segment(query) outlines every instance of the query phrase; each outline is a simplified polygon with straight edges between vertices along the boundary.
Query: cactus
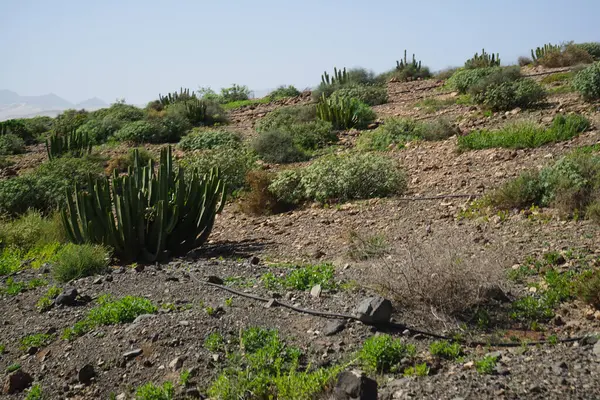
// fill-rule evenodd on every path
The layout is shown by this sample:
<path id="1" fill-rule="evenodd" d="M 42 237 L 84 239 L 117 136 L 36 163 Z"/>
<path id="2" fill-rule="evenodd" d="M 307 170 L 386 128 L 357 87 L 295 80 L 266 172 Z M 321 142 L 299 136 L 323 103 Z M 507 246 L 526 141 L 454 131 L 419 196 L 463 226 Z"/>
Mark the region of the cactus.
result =
<path id="1" fill-rule="evenodd" d="M 334 66 L 334 73 L 332 77 L 325 71 L 323 75 L 321 76 L 323 85 L 342 85 L 348 82 L 349 76 L 345 68 L 342 70 L 338 70 Z"/>
<path id="2" fill-rule="evenodd" d="M 485 49 L 482 49 L 481 55 L 475 53 L 474 57 L 470 59 L 465 62 L 465 68 L 470 69 L 500 66 L 500 62 L 501 64 L 499 53 L 489 55 L 491 54 L 486 53 Z"/>
<path id="3" fill-rule="evenodd" d="M 195 93 L 190 94 L 190 90 L 186 89 L 180 88 L 179 94 L 178 92 L 169 93 L 165 96 L 159 95 L 159 103 L 164 107 L 175 103 L 180 102 L 196 99 Z"/>
<path id="4" fill-rule="evenodd" d="M 151 262 L 173 255 L 181 255 L 202 245 L 207 239 L 212 229 L 216 215 L 223 209 L 225 202 L 225 184 L 218 169 L 212 169 L 209 174 L 201 177 L 194 170 L 190 178 L 186 179 L 183 167 L 175 171 L 171 147 L 161 150 L 160 166 L 155 170 L 153 160 L 142 167 L 138 151 L 134 149 L 134 163 L 126 175 L 120 176 L 114 171 L 111 183 L 106 177 L 94 180 L 90 176 L 85 192 L 77 184 L 74 189 L 67 189 L 66 209 L 62 210 L 61 216 L 68 238 L 75 243 L 96 243 L 111 246 L 122 260 L 140 260 Z"/>
<path id="5" fill-rule="evenodd" d="M 195 98 L 185 102 L 185 117 L 194 125 L 200 125 L 206 122 L 207 112 L 207 106 L 206 102 Z"/>
<path id="6" fill-rule="evenodd" d="M 561 46 L 559 45 L 554 45 L 550 43 L 546 44 L 542 47 L 537 47 L 534 52 L 534 48 L 531 51 L 532 60 L 536 63 L 538 63 L 543 57 L 552 52 L 557 52 L 561 51 Z"/>
<path id="7" fill-rule="evenodd" d="M 82 157 L 83 155 L 91 153 L 92 148 L 92 144 L 87 133 L 85 133 L 74 131 L 72 131 L 66 135 L 53 134 L 46 142 L 46 146 L 48 158 L 51 160 L 58 158 L 68 153 L 74 157 Z"/>
<path id="8" fill-rule="evenodd" d="M 413 52 L 412 61 L 409 65 L 409 63 L 407 59 L 407 50 L 405 50 L 404 53 L 404 59 L 399 61 L 396 61 L 397 67 L 396 65 L 396 69 L 401 71 L 405 69 L 410 67 L 411 68 L 416 72 L 417 72 L 421 71 L 421 67 L 422 67 L 421 61 L 416 61 L 415 55 Z"/>
<path id="9" fill-rule="evenodd" d="M 325 94 L 322 94 L 321 100 L 316 107 L 316 113 L 318 118 L 322 120 L 331 122 L 336 129 L 348 129 L 354 127 L 358 122 L 358 118 L 355 111 L 357 100 L 343 97 L 334 97 L 326 98 Z"/>

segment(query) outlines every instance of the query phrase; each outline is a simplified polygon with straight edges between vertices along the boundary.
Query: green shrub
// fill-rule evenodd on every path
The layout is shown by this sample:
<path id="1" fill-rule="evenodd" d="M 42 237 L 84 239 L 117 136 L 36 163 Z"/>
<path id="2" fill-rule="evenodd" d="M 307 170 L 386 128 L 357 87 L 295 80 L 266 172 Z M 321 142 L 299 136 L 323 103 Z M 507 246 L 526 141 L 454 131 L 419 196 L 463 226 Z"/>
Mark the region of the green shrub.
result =
<path id="1" fill-rule="evenodd" d="M 333 128 L 330 122 L 319 120 L 302 123 L 294 123 L 280 128 L 280 131 L 288 133 L 293 137 L 294 142 L 302 149 L 306 151 L 316 150 L 326 146 L 337 141 L 338 139 L 337 135 L 333 132 Z"/>
<path id="2" fill-rule="evenodd" d="M 27 396 L 26 394 L 25 400 L 43 400 L 44 396 L 43 395 L 42 387 L 38 384 L 34 384 L 27 392 Z"/>
<path id="3" fill-rule="evenodd" d="M 181 136 L 193 126 L 213 126 L 213 125 L 227 122 L 227 116 L 223 106 L 221 106 L 218 102 L 204 99 L 194 99 L 196 98 L 182 102 L 176 102 L 166 107 L 166 116 L 177 118 L 176 122 L 179 126 L 175 126 L 174 121 L 168 122 L 171 126 L 172 136 Z M 161 114 L 164 120 L 165 115 Z"/>
<path id="4" fill-rule="evenodd" d="M 585 51 L 593 57 L 596 61 L 600 60 L 600 42 L 588 42 L 586 43 L 581 43 L 575 44 L 575 46 Z"/>
<path id="5" fill-rule="evenodd" d="M 338 72 L 342 79 L 335 79 L 335 68 L 332 79 L 329 83 L 323 80 L 325 75 L 322 75 L 322 80 L 318 87 L 312 91 L 312 95 L 313 99 L 319 101 L 324 95 L 327 99 L 334 92 L 347 87 L 355 87 L 359 85 L 380 85 L 385 83 L 385 78 L 380 77 L 376 77 L 374 73 L 363 68 L 354 68 L 347 71 L 344 67 L 343 71 L 339 70 Z"/>
<path id="6" fill-rule="evenodd" d="M 161 386 L 155 384 L 151 382 L 137 388 L 135 395 L 135 400 L 173 400 L 175 395 L 175 390 L 171 382 L 166 382 Z"/>
<path id="7" fill-rule="evenodd" d="M 23 254 L 21 250 L 14 248 L 3 248 L 0 252 L 0 276 L 8 275 L 14 273 L 21 269 L 22 264 L 21 262 Z"/>
<path id="8" fill-rule="evenodd" d="M 597 62 L 577 73 L 573 81 L 573 87 L 582 95 L 584 99 L 590 101 L 600 99 L 600 62 Z"/>
<path id="9" fill-rule="evenodd" d="M 528 78 L 524 78 L 514 82 L 505 82 L 500 84 L 489 86 L 482 97 L 475 98 L 481 100 L 485 106 L 494 111 L 509 110 L 518 107 L 526 108 L 535 105 L 546 98 L 546 94 L 543 88 L 533 80 Z"/>
<path id="10" fill-rule="evenodd" d="M 102 273 L 107 270 L 110 260 L 111 254 L 107 249 L 101 246 L 86 244 L 79 245 L 73 244 L 67 244 L 57 253 L 54 261 L 53 272 L 55 279 L 62 282 L 67 282 L 71 280 Z"/>
<path id="11" fill-rule="evenodd" d="M 143 143 L 150 143 L 159 142 L 159 139 L 165 135 L 165 131 L 164 127 L 149 121 L 142 120 L 128 123 L 126 124 L 115 133 L 115 138 L 120 141 L 126 141 L 138 144 Z"/>
<path id="12" fill-rule="evenodd" d="M 560 46 L 559 50 L 550 51 L 546 52 L 542 57 L 537 59 L 536 63 L 544 66 L 550 68 L 566 67 L 581 64 L 593 63 L 594 59 L 585 49 L 571 43 L 568 43 Z"/>
<path id="13" fill-rule="evenodd" d="M 87 181 L 88 174 L 100 175 L 103 167 L 91 157 L 79 158 L 62 157 L 51 161 L 45 162 L 31 172 L 10 179 L 0 180 L 0 214 L 6 214 L 12 216 L 16 216 L 25 212 L 29 209 L 34 209 L 46 213 L 51 211 L 64 202 L 64 194 L 67 187 L 71 187 L 76 183 L 80 183 L 84 188 Z"/>
<path id="14" fill-rule="evenodd" d="M 195 128 L 192 132 L 183 137 L 179 144 L 180 149 L 188 151 L 191 150 L 203 150 L 221 148 L 227 147 L 231 148 L 235 148 L 239 146 L 241 142 L 241 138 L 240 135 L 234 132 L 223 129 L 217 129 Z"/>
<path id="15" fill-rule="evenodd" d="M 243 100 L 248 100 L 250 95 L 250 91 L 247 86 L 244 85 L 232 84 L 232 86 L 228 88 L 222 88 L 219 98 L 221 103 L 226 103 L 238 101 Z"/>
<path id="16" fill-rule="evenodd" d="M 151 301 L 142 297 L 128 296 L 115 300 L 108 295 L 104 295 L 97 299 L 98 306 L 91 309 L 83 320 L 79 321 L 71 328 L 67 328 L 63 333 L 63 338 L 68 339 L 73 339 L 86 333 L 99 326 L 133 322 L 139 315 L 146 314 L 151 314 L 156 312 L 157 308 Z"/>
<path id="17" fill-rule="evenodd" d="M 219 168 L 222 178 L 227 185 L 229 193 L 242 189 L 246 183 L 245 179 L 247 172 L 256 167 L 256 160 L 254 155 L 245 149 L 220 148 L 218 149 L 195 152 L 186 156 L 182 161 L 182 166 L 189 170 L 196 168 L 199 174 L 206 174 L 210 172 L 211 168 L 215 167 Z"/>
<path id="18" fill-rule="evenodd" d="M 461 355 L 462 351 L 461 347 L 459 343 L 451 343 L 447 341 L 436 341 L 430 344 L 430 351 L 432 355 L 452 360 L 457 358 Z"/>
<path id="19" fill-rule="evenodd" d="M 225 341 L 222 335 L 218 332 L 213 332 L 206 337 L 204 341 L 204 347 L 208 350 L 212 352 L 217 352 L 225 350 Z"/>
<path id="20" fill-rule="evenodd" d="M 541 146 L 548 143 L 568 140 L 578 135 L 589 127 L 589 121 L 583 117 L 575 114 L 566 116 L 560 115 L 554 118 L 552 125 L 546 129 L 539 125 L 528 122 L 510 124 L 498 130 L 493 131 L 485 130 L 474 131 L 467 135 L 458 137 L 458 145 L 461 150 L 473 149 L 480 149 L 497 147 L 512 148 L 532 148 Z"/>
<path id="21" fill-rule="evenodd" d="M 270 163 L 292 163 L 307 160 L 309 157 L 295 141 L 293 135 L 287 132 L 281 132 L 272 131 L 260 133 L 255 139 L 252 144 L 253 149 L 259 156 L 263 160 Z"/>
<path id="22" fill-rule="evenodd" d="M 547 76 L 542 79 L 540 83 L 548 84 L 552 84 L 552 83 L 568 81 L 572 79 L 574 75 L 572 72 L 558 72 L 560 73 L 555 73 Z"/>
<path id="23" fill-rule="evenodd" d="M 475 361 L 475 367 L 478 373 L 483 374 L 492 374 L 497 364 L 497 357 L 491 356 L 492 355 L 488 355 L 480 359 Z"/>
<path id="24" fill-rule="evenodd" d="M 334 269 L 333 264 L 325 263 L 323 264 L 307 265 L 294 268 L 284 276 L 278 277 L 271 273 L 263 274 L 262 281 L 269 289 L 277 288 L 281 288 L 305 291 L 309 290 L 314 286 L 318 284 L 324 289 L 332 289 L 338 287 L 334 279 Z"/>
<path id="25" fill-rule="evenodd" d="M 367 150 L 386 151 L 392 146 L 403 146 L 406 142 L 417 139 L 430 140 L 443 140 L 457 133 L 455 129 L 446 119 L 439 119 L 429 122 L 420 122 L 406 118 L 388 118 L 383 125 L 374 130 L 361 133 L 357 142 L 357 147 L 362 150 Z"/>
<path id="26" fill-rule="evenodd" d="M 486 68 L 491 67 L 499 67 L 501 62 L 500 63 L 500 58 L 498 53 L 494 54 L 489 55 L 483 48 L 481 54 L 476 53 L 473 57 L 465 62 L 465 68 L 468 69 Z"/>
<path id="27" fill-rule="evenodd" d="M 45 219 L 38 210 L 30 210 L 23 215 L 16 219 L 8 221 L 0 221 L 0 247 L 9 246 L 18 248 L 26 252 L 38 245 L 56 242 L 64 241 L 64 232 L 58 215 Z"/>
<path id="28" fill-rule="evenodd" d="M 25 143 L 23 139 L 16 135 L 11 133 L 0 135 L 0 155 L 10 155 L 23 153 L 25 150 Z"/>
<path id="29" fill-rule="evenodd" d="M 599 310 L 600 310 L 600 270 L 595 270 L 588 273 L 584 273 L 579 280 L 575 283 L 574 291 L 581 300 Z"/>
<path id="30" fill-rule="evenodd" d="M 499 209 L 510 210 L 515 208 L 520 209 L 529 207 L 534 204 L 539 204 L 543 195 L 543 191 L 542 184 L 537 173 L 527 172 L 515 179 L 509 181 L 499 188 L 495 190 L 487 196 L 491 205 Z"/>
<path id="31" fill-rule="evenodd" d="M 315 105 L 301 105 L 299 106 L 291 106 L 278 108 L 270 112 L 258 121 L 255 128 L 257 132 L 275 131 L 292 125 L 314 121 L 316 118 L 316 110 Z"/>
<path id="32" fill-rule="evenodd" d="M 134 163 L 135 152 L 137 152 L 140 160 L 140 164 L 144 166 L 148 165 L 149 161 L 154 159 L 151 153 L 142 147 L 137 147 L 135 148 L 130 148 L 126 155 L 120 155 L 116 157 L 111 159 L 105 169 L 106 175 L 111 176 L 115 170 L 122 173 L 127 172 L 129 167 L 133 167 Z"/>
<path id="33" fill-rule="evenodd" d="M 24 351 L 31 347 L 35 347 L 39 348 L 47 346 L 54 338 L 55 335 L 49 334 L 40 333 L 38 334 L 34 334 L 23 337 L 20 341 L 21 343 L 20 349 Z"/>
<path id="34" fill-rule="evenodd" d="M 406 357 L 412 357 L 416 352 L 414 345 L 405 345 L 400 339 L 396 339 L 389 335 L 384 334 L 373 336 L 366 340 L 359 352 L 358 357 L 364 368 L 369 371 L 378 373 L 393 372 L 397 371 L 401 360 Z"/>
<path id="35" fill-rule="evenodd" d="M 388 99 L 387 90 L 384 86 L 370 85 L 369 86 L 356 84 L 349 85 L 346 85 L 332 93 L 331 97 L 334 97 L 350 99 L 355 98 L 368 105 L 373 106 L 387 103 Z"/>
<path id="36" fill-rule="evenodd" d="M 266 97 L 271 101 L 292 97 L 297 97 L 302 93 L 292 85 L 286 86 L 282 85 L 268 94 Z"/>
<path id="37" fill-rule="evenodd" d="M 501 67 L 491 67 L 489 68 L 463 69 L 459 69 L 450 77 L 446 83 L 446 87 L 451 90 L 455 90 L 462 94 L 466 94 L 470 88 L 477 84 L 481 80 L 492 74 L 497 73 L 502 70 Z"/>
<path id="38" fill-rule="evenodd" d="M 89 117 L 89 113 L 84 110 L 78 110 L 70 109 L 64 111 L 55 118 L 53 123 L 52 128 L 53 133 L 60 134 L 66 134 L 70 132 L 76 131 L 79 127 L 88 121 Z"/>
<path id="39" fill-rule="evenodd" d="M 41 312 L 47 311 L 49 309 L 53 306 L 55 298 L 62 293 L 62 289 L 55 286 L 51 286 L 46 292 L 44 296 L 40 297 L 36 304 L 36 308 Z"/>
<path id="40" fill-rule="evenodd" d="M 405 190 L 406 180 L 403 172 L 394 161 L 386 157 L 373 154 L 351 154 L 333 155 L 320 158 L 310 165 L 299 170 L 299 178 L 288 172 L 278 174 L 269 188 L 278 198 L 294 204 L 304 200 L 313 200 L 321 202 L 334 201 L 341 202 L 354 199 L 361 199 L 386 196 L 400 193 Z M 298 183 L 294 188 L 293 183 Z"/>

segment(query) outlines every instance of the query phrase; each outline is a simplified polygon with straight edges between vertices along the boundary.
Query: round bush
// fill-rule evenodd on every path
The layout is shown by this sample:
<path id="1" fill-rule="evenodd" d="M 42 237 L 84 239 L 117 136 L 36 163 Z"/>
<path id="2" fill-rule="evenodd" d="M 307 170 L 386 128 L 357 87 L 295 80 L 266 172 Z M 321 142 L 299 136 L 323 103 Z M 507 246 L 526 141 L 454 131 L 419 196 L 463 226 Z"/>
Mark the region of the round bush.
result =
<path id="1" fill-rule="evenodd" d="M 115 138 L 120 141 L 127 141 L 135 143 L 145 143 L 154 142 L 158 138 L 164 136 L 164 128 L 158 124 L 148 121 L 136 121 L 128 123 L 116 132 Z"/>
<path id="2" fill-rule="evenodd" d="M 387 103 L 388 99 L 386 88 L 382 86 L 362 85 L 355 84 L 353 85 L 349 85 L 335 91 L 331 96 L 350 99 L 351 98 L 355 98 L 368 105 L 373 106 Z"/>
<path id="3" fill-rule="evenodd" d="M 292 85 L 288 86 L 283 85 L 268 94 L 267 96 L 271 101 L 286 98 L 299 96 L 302 93 Z"/>
<path id="4" fill-rule="evenodd" d="M 16 135 L 11 133 L 0 135 L 0 155 L 10 155 L 23 153 L 25 150 L 25 143 L 23 139 Z"/>
<path id="5" fill-rule="evenodd" d="M 464 94 L 473 86 L 482 79 L 493 73 L 501 70 L 501 67 L 492 67 L 488 68 L 466 69 L 459 69 L 447 80 L 446 86 L 451 89 L 458 91 L 459 93 Z"/>
<path id="6" fill-rule="evenodd" d="M 57 253 L 53 261 L 53 275 L 59 282 L 67 282 L 71 280 L 93 275 L 105 272 L 109 265 L 111 254 L 107 249 L 101 246 L 86 244 L 79 245 L 73 244 L 67 244 Z"/>
<path id="7" fill-rule="evenodd" d="M 270 131 L 272 132 L 263 132 L 253 141 L 252 146 L 261 159 L 267 162 L 274 163 L 289 163 L 303 161 L 308 159 L 308 156 L 294 140 L 294 138 L 292 134 L 288 132 Z"/>
<path id="8" fill-rule="evenodd" d="M 295 143 L 305 150 L 315 150 L 335 142 L 339 139 L 333 131 L 333 128 L 330 122 L 319 120 L 309 122 L 292 124 L 288 126 L 284 126 L 280 128 L 281 131 L 291 133 Z"/>
<path id="9" fill-rule="evenodd" d="M 183 137 L 178 146 L 183 150 L 202 150 L 229 147 L 234 148 L 240 145 L 241 141 L 239 134 L 222 129 L 195 129 L 190 133 Z"/>
<path id="10" fill-rule="evenodd" d="M 278 130 L 285 126 L 289 126 L 293 124 L 314 121 L 316 118 L 316 114 L 315 105 L 303 105 L 299 106 L 291 106 L 278 108 L 272 111 L 258 121 L 255 128 L 258 133 L 262 132 Z"/>
<path id="11" fill-rule="evenodd" d="M 388 118 L 385 123 L 374 130 L 361 133 L 357 142 L 357 147 L 362 150 L 367 150 L 386 151 L 393 145 L 401 145 L 408 141 L 421 137 L 422 124 L 411 119 L 403 118 Z"/>
<path id="12" fill-rule="evenodd" d="M 600 62 L 596 62 L 578 73 L 573 80 L 573 87 L 582 95 L 584 99 L 590 101 L 600 99 Z"/>
<path id="13" fill-rule="evenodd" d="M 536 82 L 529 78 L 525 78 L 514 82 L 504 82 L 500 84 L 494 84 L 486 88 L 485 92 L 477 99 L 480 103 L 482 99 L 484 105 L 495 111 L 504 110 L 508 110 L 518 107 L 527 108 L 539 102 L 545 98 L 546 94 L 542 87 Z"/>

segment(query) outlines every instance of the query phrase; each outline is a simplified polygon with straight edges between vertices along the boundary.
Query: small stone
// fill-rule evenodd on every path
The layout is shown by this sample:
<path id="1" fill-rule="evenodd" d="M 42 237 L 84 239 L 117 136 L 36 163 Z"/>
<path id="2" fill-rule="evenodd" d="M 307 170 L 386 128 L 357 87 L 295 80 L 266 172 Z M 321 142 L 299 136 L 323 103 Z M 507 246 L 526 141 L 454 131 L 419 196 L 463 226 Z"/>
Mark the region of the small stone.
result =
<path id="1" fill-rule="evenodd" d="M 593 348 L 593 353 L 596 357 L 600 358 L 600 341 L 599 341 L 597 342 L 596 342 Z"/>
<path id="2" fill-rule="evenodd" d="M 338 377 L 336 385 L 334 389 L 334 398 L 337 400 L 377 400 L 378 396 L 378 389 L 377 382 L 370 378 L 364 375 L 361 371 L 354 370 L 352 371 L 343 371 Z"/>
<path id="3" fill-rule="evenodd" d="M 123 354 L 123 357 L 126 359 L 131 359 L 137 357 L 143 353 L 143 350 L 141 349 L 134 349 Z"/>
<path id="4" fill-rule="evenodd" d="M 486 354 L 485 357 L 488 357 L 493 358 L 497 361 L 501 359 L 502 359 L 502 352 L 500 351 L 494 351 L 496 352 L 491 352 Z"/>
<path id="5" fill-rule="evenodd" d="M 103 280 L 102 277 L 100 277 L 96 278 L 93 282 L 93 284 L 97 285 L 98 284 L 102 284 Z"/>
<path id="6" fill-rule="evenodd" d="M 345 327 L 345 321 L 339 321 L 335 320 L 327 323 L 326 327 L 324 328 L 323 332 L 325 336 L 331 336 L 336 334 L 342 331 Z"/>
<path id="7" fill-rule="evenodd" d="M 566 374 L 566 373 L 568 370 L 568 365 L 563 361 L 561 362 L 555 363 L 552 368 L 554 374 L 560 376 Z"/>
<path id="8" fill-rule="evenodd" d="M 7 375 L 4 382 L 3 389 L 4 394 L 13 394 L 21 392 L 31 385 L 33 379 L 31 375 L 20 369 Z"/>
<path id="9" fill-rule="evenodd" d="M 144 320 L 154 318 L 154 315 L 152 314 L 142 314 L 140 315 L 134 319 L 133 324 L 136 324 Z"/>
<path id="10" fill-rule="evenodd" d="M 316 298 L 320 297 L 322 290 L 321 285 L 319 284 L 315 284 L 311 289 L 310 293 L 312 297 Z"/>
<path id="11" fill-rule="evenodd" d="M 116 396 L 116 400 L 126 400 L 126 394 L 124 393 L 120 393 L 120 394 Z"/>
<path id="12" fill-rule="evenodd" d="M 213 275 L 207 277 L 207 282 L 215 284 L 221 285 L 225 282 L 220 277 Z"/>
<path id="13" fill-rule="evenodd" d="M 183 365 L 185 358 L 186 357 L 180 356 L 172 360 L 169 364 L 169 368 L 174 371 L 176 371 L 180 369 Z"/>
<path id="14" fill-rule="evenodd" d="M 55 302 L 56 305 L 72 306 L 76 303 L 76 299 L 78 294 L 77 290 L 75 288 L 66 289 L 63 293 L 56 297 Z"/>
<path id="15" fill-rule="evenodd" d="M 90 384 L 92 379 L 96 376 L 95 370 L 91 364 L 87 364 L 81 368 L 78 372 L 78 381 L 86 385 Z"/>
<path id="16" fill-rule="evenodd" d="M 361 322 L 368 324 L 388 323 L 392 313 L 392 305 L 390 301 L 381 297 L 377 296 L 375 297 L 371 297 L 363 300 L 356 309 L 355 313 Z"/>
<path id="17" fill-rule="evenodd" d="M 190 325 L 189 321 L 185 320 L 181 320 L 183 321 L 179 321 L 179 325 L 184 326 L 188 326 Z"/>

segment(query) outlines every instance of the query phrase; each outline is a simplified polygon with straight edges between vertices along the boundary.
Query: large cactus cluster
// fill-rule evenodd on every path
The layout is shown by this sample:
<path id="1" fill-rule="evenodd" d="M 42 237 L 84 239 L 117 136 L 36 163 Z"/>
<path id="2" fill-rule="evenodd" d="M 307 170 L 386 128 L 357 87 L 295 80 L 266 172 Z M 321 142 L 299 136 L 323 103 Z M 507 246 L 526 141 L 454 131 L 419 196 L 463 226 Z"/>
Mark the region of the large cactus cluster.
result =
<path id="1" fill-rule="evenodd" d="M 323 85 L 342 85 L 348 82 L 349 76 L 345 67 L 342 71 L 334 67 L 334 72 L 332 76 L 331 76 L 325 71 L 323 75 L 321 76 Z"/>
<path id="2" fill-rule="evenodd" d="M 169 93 L 163 97 L 160 93 L 158 102 L 164 107 L 179 102 L 184 102 L 189 100 L 196 99 L 196 94 L 187 89 L 180 88 L 180 92 L 175 92 Z"/>
<path id="3" fill-rule="evenodd" d="M 561 50 L 561 46 L 559 45 L 554 45 L 550 43 L 540 47 L 538 47 L 534 50 L 533 48 L 531 51 L 532 60 L 536 63 L 547 55 L 554 52 L 560 52 Z"/>
<path id="4" fill-rule="evenodd" d="M 173 255 L 180 255 L 200 246 L 206 241 L 212 229 L 216 214 L 222 210 L 225 202 L 225 185 L 217 168 L 201 178 L 195 171 L 186 179 L 184 168 L 175 169 L 170 146 L 161 151 L 160 164 L 156 170 L 152 160 L 142 167 L 138 151 L 134 151 L 134 163 L 126 175 L 119 176 L 116 170 L 110 182 L 107 178 L 93 180 L 90 176 L 86 191 L 77 186 L 72 190 L 67 190 L 67 207 L 62 212 L 62 220 L 69 239 L 75 243 L 97 243 L 112 247 L 118 257 L 124 260 L 137 260 L 152 262 Z"/>
<path id="5" fill-rule="evenodd" d="M 47 139 L 46 143 L 47 155 L 50 160 L 61 157 L 64 155 L 68 154 L 74 157 L 81 157 L 92 152 L 92 143 L 87 133 L 85 133 L 74 131 L 72 131 L 65 135 L 54 134 Z"/>
<path id="6" fill-rule="evenodd" d="M 417 72 L 421 71 L 422 65 L 420 59 L 417 63 L 414 52 L 413 54 L 411 63 L 407 58 L 407 50 L 405 50 L 404 53 L 404 59 L 399 60 L 401 61 L 396 61 L 397 67 L 396 65 L 396 69 L 401 71 L 407 68 L 411 68 L 416 72 Z"/>
<path id="7" fill-rule="evenodd" d="M 465 62 L 465 68 L 470 69 L 491 67 L 500 66 L 501 63 L 499 53 L 494 54 L 492 53 L 491 55 L 486 52 L 483 48 L 481 54 L 477 53 L 470 59 Z"/>
<path id="8" fill-rule="evenodd" d="M 358 122 L 358 117 L 356 114 L 356 103 L 358 100 L 352 98 L 332 96 L 333 97 L 326 98 L 325 94 L 322 94 L 321 100 L 316 106 L 316 113 L 318 118 L 322 120 L 331 122 L 335 129 L 348 129 L 354 127 Z"/>

